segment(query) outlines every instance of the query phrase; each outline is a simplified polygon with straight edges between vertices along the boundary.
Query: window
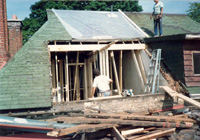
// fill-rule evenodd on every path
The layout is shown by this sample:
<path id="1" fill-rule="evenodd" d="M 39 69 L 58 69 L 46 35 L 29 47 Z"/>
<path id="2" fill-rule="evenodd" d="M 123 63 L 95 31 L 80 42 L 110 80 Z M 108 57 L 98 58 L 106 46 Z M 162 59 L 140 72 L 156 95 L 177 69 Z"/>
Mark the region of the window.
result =
<path id="1" fill-rule="evenodd" d="M 194 70 L 194 74 L 200 74 L 200 52 L 198 53 L 193 53 L 193 60 Z"/>

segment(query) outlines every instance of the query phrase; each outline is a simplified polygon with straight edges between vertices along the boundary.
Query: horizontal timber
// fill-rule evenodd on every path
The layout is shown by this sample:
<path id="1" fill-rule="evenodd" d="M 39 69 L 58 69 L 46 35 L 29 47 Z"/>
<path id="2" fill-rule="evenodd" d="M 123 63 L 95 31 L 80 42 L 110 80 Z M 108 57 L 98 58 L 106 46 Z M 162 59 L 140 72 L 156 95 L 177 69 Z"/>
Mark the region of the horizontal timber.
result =
<path id="1" fill-rule="evenodd" d="M 59 52 L 76 51 L 96 51 L 100 50 L 106 46 L 106 44 L 98 44 L 100 45 L 96 44 L 98 45 L 48 45 L 49 51 L 52 52 Z M 115 44 L 111 45 L 108 49 L 109 50 L 142 50 L 146 48 L 145 45 L 146 44 Z"/>

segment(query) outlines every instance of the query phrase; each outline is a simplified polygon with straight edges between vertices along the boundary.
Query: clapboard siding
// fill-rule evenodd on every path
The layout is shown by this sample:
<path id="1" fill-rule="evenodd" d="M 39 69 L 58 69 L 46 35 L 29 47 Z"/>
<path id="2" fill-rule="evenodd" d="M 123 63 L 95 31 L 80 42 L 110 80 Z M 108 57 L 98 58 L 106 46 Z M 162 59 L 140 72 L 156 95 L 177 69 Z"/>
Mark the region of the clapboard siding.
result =
<path id="1" fill-rule="evenodd" d="M 200 41 L 198 40 L 185 40 L 183 46 L 183 51 L 184 65 L 185 81 L 186 85 L 189 87 L 193 87 L 200 86 L 200 75 L 196 75 L 194 74 L 193 61 L 193 52 L 199 51 L 200 53 Z"/>

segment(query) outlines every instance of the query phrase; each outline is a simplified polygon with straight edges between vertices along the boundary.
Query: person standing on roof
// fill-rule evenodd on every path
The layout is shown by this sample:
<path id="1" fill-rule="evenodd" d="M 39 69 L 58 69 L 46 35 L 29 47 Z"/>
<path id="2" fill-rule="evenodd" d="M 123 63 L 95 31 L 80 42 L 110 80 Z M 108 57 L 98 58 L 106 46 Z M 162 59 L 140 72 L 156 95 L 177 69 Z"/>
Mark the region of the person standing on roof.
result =
<path id="1" fill-rule="evenodd" d="M 153 16 L 154 20 L 154 36 L 158 36 L 158 27 L 159 29 L 159 34 L 161 37 L 163 33 L 162 30 L 162 20 L 163 8 L 164 6 L 162 2 L 159 2 L 159 0 L 154 0 L 155 3 L 153 7 L 153 12 L 150 18 L 151 20 Z"/>
<path id="2" fill-rule="evenodd" d="M 108 96 L 112 95 L 111 94 L 111 92 L 109 84 L 113 82 L 110 78 L 104 75 L 100 75 L 100 71 L 98 69 L 94 69 L 93 74 L 94 72 L 95 78 L 93 84 L 92 93 L 91 97 L 94 97 L 94 94 L 97 87 L 99 92 L 98 95 L 98 97 L 105 96 L 103 97 Z"/>

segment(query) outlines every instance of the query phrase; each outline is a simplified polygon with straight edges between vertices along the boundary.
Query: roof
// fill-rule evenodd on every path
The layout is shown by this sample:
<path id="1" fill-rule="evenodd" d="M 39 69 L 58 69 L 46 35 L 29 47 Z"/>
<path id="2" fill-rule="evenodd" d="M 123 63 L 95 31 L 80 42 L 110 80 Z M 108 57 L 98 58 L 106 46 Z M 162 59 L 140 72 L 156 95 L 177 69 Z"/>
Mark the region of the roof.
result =
<path id="1" fill-rule="evenodd" d="M 163 22 L 163 35 L 173 35 L 178 34 L 195 33 L 200 33 L 200 24 L 197 22 L 191 19 L 189 16 L 181 14 L 164 14 L 162 24 Z M 153 20 L 150 20 L 150 17 L 151 13 L 141 13 L 129 12 L 124 13 L 132 20 L 142 29 L 148 34 L 151 36 L 155 35 L 154 34 L 153 25 Z"/>
<path id="2" fill-rule="evenodd" d="M 73 39 L 123 39 L 142 38 L 146 36 L 136 27 L 127 20 L 124 15 L 119 12 L 115 12 L 95 11 L 87 11 L 67 10 L 56 10 L 54 9 L 52 10 L 70 35 Z"/>
<path id="3" fill-rule="evenodd" d="M 67 33 L 61 23 L 51 11 L 49 11 L 48 16 L 49 20 L 32 36 L 29 40 L 14 56 L 0 71 L 0 110 L 27 108 L 32 108 L 51 107 L 51 80 L 50 73 L 49 54 L 47 46 L 47 40 L 70 40 L 71 36 Z"/>

